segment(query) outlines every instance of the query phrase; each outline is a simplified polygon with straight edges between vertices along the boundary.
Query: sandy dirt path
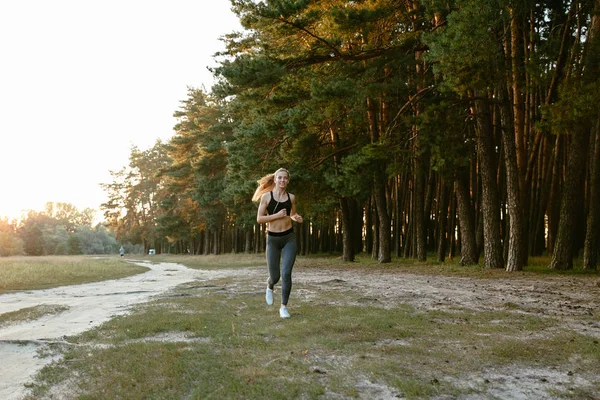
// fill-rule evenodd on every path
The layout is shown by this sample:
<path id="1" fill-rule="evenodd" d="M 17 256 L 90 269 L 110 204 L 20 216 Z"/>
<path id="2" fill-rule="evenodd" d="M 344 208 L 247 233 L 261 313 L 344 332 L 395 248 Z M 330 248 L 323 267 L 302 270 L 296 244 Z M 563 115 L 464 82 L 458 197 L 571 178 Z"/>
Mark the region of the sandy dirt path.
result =
<path id="1" fill-rule="evenodd" d="M 150 268 L 147 272 L 126 278 L 73 286 L 64 286 L 52 289 L 30 291 L 11 294 L 0 295 L 0 314 L 40 305 L 57 306 L 66 306 L 68 310 L 28 322 L 0 327 L 0 400 L 18 400 L 26 394 L 25 384 L 45 365 L 53 360 L 49 358 L 37 358 L 37 350 L 41 347 L 53 342 L 62 341 L 63 337 L 78 334 L 97 326 L 115 316 L 126 313 L 131 306 L 149 300 L 151 296 L 157 295 L 186 282 L 211 279 L 231 273 L 226 271 L 203 271 L 190 269 L 180 264 L 167 263 L 153 264 L 141 261 L 130 261 L 136 264 Z"/>

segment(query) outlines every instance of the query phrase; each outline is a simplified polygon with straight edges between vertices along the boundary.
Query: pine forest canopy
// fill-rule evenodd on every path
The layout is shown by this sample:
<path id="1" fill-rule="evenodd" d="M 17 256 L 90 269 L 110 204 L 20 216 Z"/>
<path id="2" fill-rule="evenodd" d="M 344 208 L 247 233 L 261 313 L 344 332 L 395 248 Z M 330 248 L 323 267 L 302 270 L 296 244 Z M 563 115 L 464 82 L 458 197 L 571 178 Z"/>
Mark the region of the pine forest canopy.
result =
<path id="1" fill-rule="evenodd" d="M 341 252 L 344 260 L 352 261 L 357 253 L 366 252 L 385 264 L 395 255 L 424 261 L 434 253 L 439 261 L 457 255 L 463 265 L 482 263 L 485 267 L 521 271 L 531 255 L 552 254 L 551 269 L 572 269 L 574 258 L 582 253 L 584 269 L 596 269 L 599 245 L 600 125 L 600 0 L 574 1 L 455 0 L 275 1 L 232 0 L 231 5 L 245 30 L 224 36 L 226 50 L 216 56 L 219 62 L 213 72 L 218 83 L 208 92 L 191 88 L 178 111 L 174 138 L 145 152 L 133 147 L 129 166 L 113 174 L 114 182 L 104 185 L 110 200 L 102 206 L 107 220 L 119 239 L 166 251 L 214 254 L 233 251 L 258 252 L 264 250 L 264 228 L 256 225 L 256 205 L 250 201 L 258 178 L 283 166 L 291 171 L 290 190 L 297 195 L 299 212 L 305 217 L 305 224 L 295 226 L 301 253 Z"/>

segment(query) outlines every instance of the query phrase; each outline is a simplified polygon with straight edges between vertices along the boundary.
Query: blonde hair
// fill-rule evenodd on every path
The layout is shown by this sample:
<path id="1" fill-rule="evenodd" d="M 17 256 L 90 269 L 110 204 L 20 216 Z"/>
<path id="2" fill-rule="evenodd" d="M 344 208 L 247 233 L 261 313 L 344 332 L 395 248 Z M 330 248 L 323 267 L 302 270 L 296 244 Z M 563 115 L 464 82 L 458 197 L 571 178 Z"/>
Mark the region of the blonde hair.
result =
<path id="1" fill-rule="evenodd" d="M 257 181 L 258 186 L 252 198 L 253 202 L 259 201 L 263 194 L 267 192 L 272 191 L 275 187 L 275 178 L 279 172 L 285 172 L 290 178 L 290 174 L 288 170 L 284 168 L 280 168 L 273 173 L 267 174 Z"/>

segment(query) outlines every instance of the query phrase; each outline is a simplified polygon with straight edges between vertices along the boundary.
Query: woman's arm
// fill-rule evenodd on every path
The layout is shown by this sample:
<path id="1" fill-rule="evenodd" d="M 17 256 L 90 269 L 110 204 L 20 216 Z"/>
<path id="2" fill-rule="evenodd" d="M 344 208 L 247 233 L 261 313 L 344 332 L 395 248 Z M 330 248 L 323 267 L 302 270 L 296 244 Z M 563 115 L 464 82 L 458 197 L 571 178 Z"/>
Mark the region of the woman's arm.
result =
<path id="1" fill-rule="evenodd" d="M 296 199 L 294 195 L 291 195 L 290 198 L 292 205 L 291 207 L 290 218 L 294 221 L 298 223 L 302 223 L 304 221 L 303 220 L 302 216 L 296 213 Z"/>

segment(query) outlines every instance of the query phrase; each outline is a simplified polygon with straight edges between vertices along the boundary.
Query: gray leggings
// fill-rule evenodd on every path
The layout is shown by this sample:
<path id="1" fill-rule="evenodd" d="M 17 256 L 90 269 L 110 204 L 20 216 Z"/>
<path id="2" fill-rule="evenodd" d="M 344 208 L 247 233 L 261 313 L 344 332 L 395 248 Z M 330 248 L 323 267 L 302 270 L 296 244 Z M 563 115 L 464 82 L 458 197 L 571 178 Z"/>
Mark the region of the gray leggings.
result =
<path id="1" fill-rule="evenodd" d="M 271 289 L 282 278 L 282 304 L 286 306 L 291 292 L 292 282 L 291 275 L 296 256 L 297 247 L 294 232 L 292 231 L 282 236 L 274 236 L 272 233 L 267 235 L 266 259 L 269 271 L 269 277 L 268 284 Z"/>

